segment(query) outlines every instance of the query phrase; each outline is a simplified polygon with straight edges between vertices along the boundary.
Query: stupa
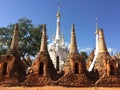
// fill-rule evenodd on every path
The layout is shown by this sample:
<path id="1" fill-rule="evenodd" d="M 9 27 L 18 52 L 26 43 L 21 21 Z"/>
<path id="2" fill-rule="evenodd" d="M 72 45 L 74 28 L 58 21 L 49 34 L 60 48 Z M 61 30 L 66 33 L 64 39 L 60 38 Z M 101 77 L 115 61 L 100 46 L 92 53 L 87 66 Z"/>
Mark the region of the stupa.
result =
<path id="1" fill-rule="evenodd" d="M 36 59 L 32 66 L 31 67 L 31 72 L 27 77 L 27 78 L 24 83 L 24 85 L 30 85 L 39 86 L 37 85 L 41 86 L 48 85 L 52 83 L 54 79 L 55 80 L 58 79 L 56 70 L 55 69 L 51 59 L 50 58 L 48 51 L 47 44 L 46 28 L 46 26 L 44 23 L 43 28 L 41 43 L 40 50 L 39 54 Z"/>
<path id="2" fill-rule="evenodd" d="M 24 66 L 20 58 L 20 55 L 18 46 L 19 30 L 18 24 L 16 24 L 14 30 L 12 41 L 10 48 L 7 52 L 6 54 L 1 56 L 0 65 L 0 83 L 14 85 L 15 83 L 15 85 L 22 81 L 24 81 L 26 74 Z"/>
<path id="3" fill-rule="evenodd" d="M 53 37 L 52 43 L 49 44 L 48 51 L 50 55 L 52 61 L 56 70 L 59 71 L 63 71 L 63 66 L 65 62 L 66 58 L 68 54 L 68 49 L 67 45 L 65 45 L 64 39 L 64 35 L 61 35 L 61 31 L 59 30 L 61 30 L 60 25 L 60 16 L 61 18 L 59 7 L 60 9 L 60 5 L 58 5 L 58 11 L 56 17 L 57 17 L 56 30 L 56 35 L 54 36 Z"/>
<path id="4" fill-rule="evenodd" d="M 90 85 L 90 81 L 89 80 L 85 74 L 85 67 L 83 67 L 84 65 L 83 66 L 83 61 L 78 52 L 76 38 L 74 24 L 72 26 L 71 35 L 70 46 L 70 50 L 64 65 L 63 69 L 65 73 L 64 76 L 60 78 L 57 82 L 58 85 L 69 86 L 88 86 Z"/>

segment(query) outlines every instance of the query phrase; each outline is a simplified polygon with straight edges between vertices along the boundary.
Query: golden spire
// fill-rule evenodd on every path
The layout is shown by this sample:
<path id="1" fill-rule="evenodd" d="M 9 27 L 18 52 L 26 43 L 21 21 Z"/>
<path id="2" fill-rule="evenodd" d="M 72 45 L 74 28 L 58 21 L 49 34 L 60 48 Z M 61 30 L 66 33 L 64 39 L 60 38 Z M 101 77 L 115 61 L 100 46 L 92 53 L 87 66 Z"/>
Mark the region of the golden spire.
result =
<path id="1" fill-rule="evenodd" d="M 100 29 L 99 32 L 99 42 L 98 53 L 104 52 L 108 52 L 106 47 L 106 43 L 105 42 L 103 29 Z"/>
<path id="2" fill-rule="evenodd" d="M 98 34 L 99 33 L 98 26 L 98 18 L 96 18 L 96 30 L 95 34 Z"/>
<path id="3" fill-rule="evenodd" d="M 43 28 L 42 35 L 41 43 L 40 52 L 43 51 L 47 51 L 47 42 L 46 29 L 46 24 L 43 24 Z"/>
<path id="4" fill-rule="evenodd" d="M 14 29 L 14 31 L 12 41 L 10 48 L 11 49 L 15 51 L 19 52 L 18 44 L 19 34 L 18 23 L 16 23 Z"/>
<path id="5" fill-rule="evenodd" d="M 76 41 L 76 38 L 74 25 L 73 23 L 72 25 L 71 37 L 70 44 L 70 53 L 73 53 L 77 52 L 78 53 L 77 45 Z"/>

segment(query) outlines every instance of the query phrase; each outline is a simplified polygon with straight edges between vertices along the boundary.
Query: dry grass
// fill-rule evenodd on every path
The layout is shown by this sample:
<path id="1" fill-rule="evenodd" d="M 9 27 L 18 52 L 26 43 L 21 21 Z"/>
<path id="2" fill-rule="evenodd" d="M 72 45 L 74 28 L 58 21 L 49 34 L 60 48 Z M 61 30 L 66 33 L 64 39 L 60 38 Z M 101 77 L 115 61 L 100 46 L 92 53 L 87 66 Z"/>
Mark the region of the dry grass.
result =
<path id="1" fill-rule="evenodd" d="M 117 87 L 106 88 L 108 87 L 95 87 L 81 88 L 77 88 L 69 87 L 55 86 L 46 86 L 44 87 L 0 87 L 0 90 L 120 90 L 120 89 L 119 87 L 115 88 Z"/>

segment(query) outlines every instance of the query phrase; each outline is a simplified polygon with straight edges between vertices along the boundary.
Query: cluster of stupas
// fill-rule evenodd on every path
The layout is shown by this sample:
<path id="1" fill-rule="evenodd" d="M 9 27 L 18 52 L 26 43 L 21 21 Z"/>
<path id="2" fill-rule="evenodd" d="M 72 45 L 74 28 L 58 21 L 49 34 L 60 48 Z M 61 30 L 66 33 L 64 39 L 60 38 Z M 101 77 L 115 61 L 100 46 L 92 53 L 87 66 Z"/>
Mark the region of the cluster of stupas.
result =
<path id="1" fill-rule="evenodd" d="M 16 23 L 14 30 L 14 32 L 10 49 L 6 52 L 6 54 L 1 56 L 0 59 L 0 85 L 10 85 L 14 86 L 18 85 L 25 86 L 39 86 L 52 85 L 71 86 L 78 86 L 76 87 L 83 86 L 109 86 L 120 86 L 120 77 L 118 63 L 112 58 L 111 57 L 107 49 L 104 37 L 104 33 L 102 29 L 98 30 L 98 28 L 97 27 L 96 34 L 96 46 L 95 50 L 92 51 L 87 61 L 85 62 L 83 58 L 80 55 L 77 48 L 77 44 L 74 24 L 72 24 L 71 36 L 70 41 L 70 46 L 68 54 L 63 65 L 62 64 L 62 68 L 58 73 L 58 67 L 55 67 L 51 58 L 48 51 L 47 38 L 47 31 L 46 26 L 44 23 L 43 26 L 42 36 L 40 50 L 38 55 L 34 62 L 30 67 L 28 73 L 26 73 L 26 69 L 20 57 L 18 46 L 19 31 L 19 27 Z"/>

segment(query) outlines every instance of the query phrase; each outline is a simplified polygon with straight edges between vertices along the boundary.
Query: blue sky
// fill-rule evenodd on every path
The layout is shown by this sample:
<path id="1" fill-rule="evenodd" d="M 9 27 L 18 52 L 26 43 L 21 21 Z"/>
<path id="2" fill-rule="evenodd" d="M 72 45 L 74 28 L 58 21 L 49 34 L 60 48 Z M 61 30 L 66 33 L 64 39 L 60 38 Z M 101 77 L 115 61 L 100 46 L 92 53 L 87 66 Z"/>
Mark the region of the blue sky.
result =
<path id="1" fill-rule="evenodd" d="M 114 51 L 116 51 L 114 50 L 120 51 L 120 37 L 119 39 L 120 33 L 120 0 L 59 0 L 60 1 L 61 24 L 61 33 L 63 33 L 65 37 L 65 41 L 69 43 L 70 42 L 70 38 L 71 24 L 75 24 L 76 33 L 77 43 L 79 50 L 88 49 L 93 49 L 95 46 L 95 33 L 94 35 L 95 29 L 96 17 L 98 17 L 98 24 L 99 28 L 103 28 L 104 30 L 105 38 L 107 45 L 108 48 Z M 4 0 L 0 0 L 0 27 L 5 26 L 6 26 L 11 23 L 16 23 L 18 19 L 18 18 L 25 17 L 32 20 L 32 23 L 37 25 L 38 24 L 46 24 L 47 26 L 47 33 L 50 40 L 52 39 L 52 35 L 55 34 L 56 24 L 57 3 L 58 0 Z"/>

